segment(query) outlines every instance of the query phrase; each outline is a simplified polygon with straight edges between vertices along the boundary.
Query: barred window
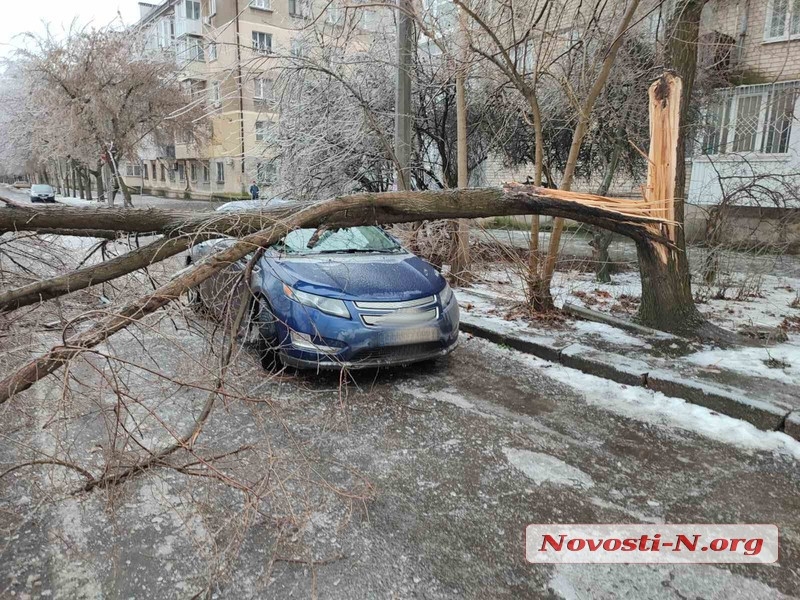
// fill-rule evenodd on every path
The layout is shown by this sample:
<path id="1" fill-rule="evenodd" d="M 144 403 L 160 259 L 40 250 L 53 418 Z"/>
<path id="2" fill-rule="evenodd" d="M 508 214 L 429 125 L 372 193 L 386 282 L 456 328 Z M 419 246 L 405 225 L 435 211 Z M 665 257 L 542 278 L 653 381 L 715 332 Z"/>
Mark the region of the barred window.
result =
<path id="1" fill-rule="evenodd" d="M 779 84 L 746 86 L 721 91 L 714 102 L 706 109 L 703 129 L 701 152 L 706 155 L 733 153 L 746 153 L 783 154 L 788 152 L 795 107 L 800 82 L 788 82 Z"/>

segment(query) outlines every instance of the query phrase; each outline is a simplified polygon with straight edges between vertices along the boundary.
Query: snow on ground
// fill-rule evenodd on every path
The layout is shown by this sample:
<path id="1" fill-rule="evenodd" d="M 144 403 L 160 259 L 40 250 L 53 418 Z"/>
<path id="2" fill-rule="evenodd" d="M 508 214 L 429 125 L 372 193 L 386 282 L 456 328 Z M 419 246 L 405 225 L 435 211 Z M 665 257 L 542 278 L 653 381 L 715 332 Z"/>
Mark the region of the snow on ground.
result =
<path id="1" fill-rule="evenodd" d="M 552 364 L 537 358 L 509 349 L 487 344 L 484 350 L 489 357 L 494 353 L 497 359 L 503 361 L 514 359 L 527 363 L 530 368 L 540 369 L 544 375 L 572 388 L 583 396 L 587 403 L 606 411 L 610 411 L 621 416 L 657 426 L 668 432 L 675 428 L 681 429 L 752 452 L 759 451 L 783 454 L 800 461 L 800 443 L 783 433 L 762 431 L 747 422 L 720 414 L 707 408 L 640 387 L 631 387 L 565 367 L 541 368 Z"/>
<path id="2" fill-rule="evenodd" d="M 708 369 L 714 369 L 724 365 L 725 368 L 744 375 L 779 380 L 791 385 L 796 385 L 800 390 L 800 346 L 795 338 L 794 343 L 786 343 L 767 348 L 746 348 L 722 350 L 718 349 L 710 349 L 687 356 L 684 360 Z"/>

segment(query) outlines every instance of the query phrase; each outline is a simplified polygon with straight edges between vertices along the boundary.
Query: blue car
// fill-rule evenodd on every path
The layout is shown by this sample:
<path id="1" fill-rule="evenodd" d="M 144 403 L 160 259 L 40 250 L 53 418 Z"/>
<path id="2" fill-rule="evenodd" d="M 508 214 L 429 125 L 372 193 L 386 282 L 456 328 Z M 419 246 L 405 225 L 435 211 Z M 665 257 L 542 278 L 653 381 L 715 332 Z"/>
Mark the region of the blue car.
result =
<path id="1" fill-rule="evenodd" d="M 262 362 L 267 369 L 280 364 L 299 368 L 318 369 L 360 368 L 410 364 L 446 355 L 456 347 L 459 327 L 459 308 L 451 288 L 433 266 L 403 248 L 399 242 L 380 227 L 363 226 L 329 230 L 301 229 L 290 232 L 279 242 L 267 250 L 253 269 L 250 286 L 236 285 L 246 261 L 241 262 L 203 284 L 196 294 L 203 305 L 219 315 L 246 301 L 251 302 L 252 322 L 258 333 Z M 187 262 L 195 261 L 231 240 L 216 240 L 195 246 Z M 244 210 L 249 203 L 239 202 L 219 210 Z"/>

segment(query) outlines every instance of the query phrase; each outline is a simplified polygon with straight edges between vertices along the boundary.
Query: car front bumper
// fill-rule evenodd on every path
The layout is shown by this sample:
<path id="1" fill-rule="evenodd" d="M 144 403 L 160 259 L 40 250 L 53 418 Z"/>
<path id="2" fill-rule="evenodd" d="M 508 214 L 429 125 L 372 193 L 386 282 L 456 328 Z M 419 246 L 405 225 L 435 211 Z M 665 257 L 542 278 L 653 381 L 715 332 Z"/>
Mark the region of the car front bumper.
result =
<path id="1" fill-rule="evenodd" d="M 313 309 L 296 306 L 292 307 L 291 317 L 278 326 L 281 343 L 277 352 L 285 365 L 307 369 L 352 369 L 407 365 L 444 356 L 453 351 L 457 345 L 459 329 L 459 311 L 457 302 L 454 297 L 447 307 L 436 303 L 437 317 L 433 320 L 412 326 L 397 327 L 365 326 L 354 306 L 349 306 L 354 318 L 350 320 L 326 316 Z M 313 344 L 328 348 L 317 351 L 296 345 L 292 339 L 292 332 L 308 335 L 313 332 Z"/>

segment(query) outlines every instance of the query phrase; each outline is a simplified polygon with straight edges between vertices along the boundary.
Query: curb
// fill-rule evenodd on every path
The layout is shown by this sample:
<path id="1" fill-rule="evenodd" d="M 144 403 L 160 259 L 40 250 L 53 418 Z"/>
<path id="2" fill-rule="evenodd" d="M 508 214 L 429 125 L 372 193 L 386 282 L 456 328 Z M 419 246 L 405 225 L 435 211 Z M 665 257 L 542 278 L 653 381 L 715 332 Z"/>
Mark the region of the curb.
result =
<path id="1" fill-rule="evenodd" d="M 460 324 L 461 331 L 528 354 L 622 384 L 642 387 L 680 398 L 690 403 L 700 405 L 722 414 L 748 422 L 761 430 L 770 431 L 781 431 L 800 441 L 800 410 L 792 411 L 769 402 L 753 399 L 711 384 L 688 381 L 679 374 L 658 369 L 652 369 L 645 363 L 635 360 L 619 360 L 620 356 L 608 353 L 594 352 L 591 348 L 575 343 L 559 348 L 540 342 L 524 339 L 485 327 L 474 322 L 466 322 L 462 320 Z M 604 356 L 613 357 L 614 360 L 603 360 Z"/>

